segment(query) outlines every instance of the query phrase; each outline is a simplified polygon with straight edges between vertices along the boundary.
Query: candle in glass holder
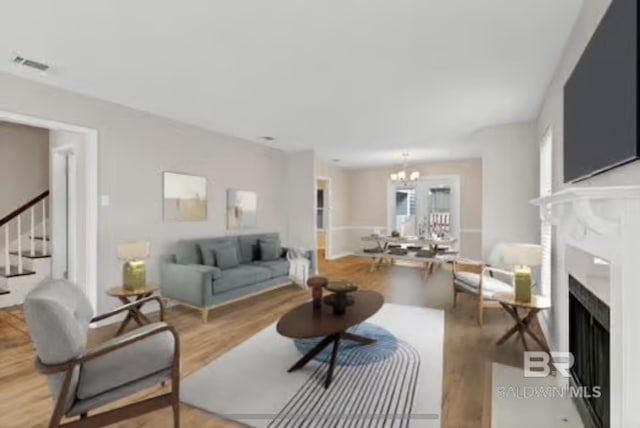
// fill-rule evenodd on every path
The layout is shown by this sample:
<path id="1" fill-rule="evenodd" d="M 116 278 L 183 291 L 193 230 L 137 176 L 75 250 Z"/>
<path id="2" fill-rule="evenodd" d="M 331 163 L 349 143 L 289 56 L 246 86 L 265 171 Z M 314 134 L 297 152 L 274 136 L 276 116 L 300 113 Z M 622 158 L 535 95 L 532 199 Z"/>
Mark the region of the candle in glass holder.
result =
<path id="1" fill-rule="evenodd" d="M 530 302 L 532 294 L 532 286 L 533 282 L 531 269 L 527 266 L 519 266 L 514 269 L 514 279 L 515 297 L 517 301 L 524 302 Z"/>

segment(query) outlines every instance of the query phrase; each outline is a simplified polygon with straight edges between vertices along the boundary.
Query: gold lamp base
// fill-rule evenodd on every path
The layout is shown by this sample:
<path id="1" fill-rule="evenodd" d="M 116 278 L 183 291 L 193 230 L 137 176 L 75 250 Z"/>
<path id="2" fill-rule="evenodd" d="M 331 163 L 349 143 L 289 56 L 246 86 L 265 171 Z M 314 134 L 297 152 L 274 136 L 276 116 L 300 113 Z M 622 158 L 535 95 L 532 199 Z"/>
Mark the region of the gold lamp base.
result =
<path id="1" fill-rule="evenodd" d="M 124 263 L 123 268 L 123 289 L 132 291 L 144 289 L 146 285 L 146 268 L 144 260 L 132 260 Z"/>

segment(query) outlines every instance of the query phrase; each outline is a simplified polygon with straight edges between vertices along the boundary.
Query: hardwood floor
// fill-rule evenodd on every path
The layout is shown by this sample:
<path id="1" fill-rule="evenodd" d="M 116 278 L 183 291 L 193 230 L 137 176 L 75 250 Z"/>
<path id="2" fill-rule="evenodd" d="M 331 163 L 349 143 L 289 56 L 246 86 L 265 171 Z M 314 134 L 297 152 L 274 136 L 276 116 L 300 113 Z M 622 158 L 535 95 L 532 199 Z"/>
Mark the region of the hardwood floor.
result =
<path id="1" fill-rule="evenodd" d="M 519 343 L 512 339 L 500 347 L 495 347 L 495 341 L 511 324 L 509 316 L 501 310 L 486 310 L 484 328 L 477 327 L 475 302 L 467 295 L 459 295 L 457 308 L 451 308 L 452 294 L 450 271 L 439 269 L 425 282 L 422 276 L 422 270 L 400 264 L 382 267 L 379 271 L 369 273 L 369 263 L 364 259 L 351 257 L 333 261 L 321 261 L 321 273 L 331 279 L 352 281 L 362 288 L 380 291 L 388 302 L 445 309 L 444 378 L 442 412 L 442 426 L 456 428 L 487 426 L 488 414 L 482 409 L 488 406 L 485 396 L 490 393 L 490 365 L 492 361 L 517 366 L 522 365 L 522 350 Z M 310 295 L 298 288 L 290 286 L 212 310 L 207 324 L 201 324 L 199 312 L 180 307 L 170 308 L 165 319 L 180 332 L 182 352 L 182 378 L 188 376 L 274 322 L 289 309 L 307 300 Z M 20 307 L 0 312 L 0 427 L 45 427 L 53 407 L 45 377 L 35 372 L 33 364 L 34 353 Z M 181 409 L 181 423 L 183 427 L 233 427 L 239 425 L 215 417 L 182 404 Z M 165 409 L 115 425 L 119 427 L 171 427 L 171 410 Z M 90 335 L 90 347 L 110 338 L 118 327 L 118 323 L 92 331 Z M 158 387 L 116 404 L 157 394 L 162 388 Z"/>

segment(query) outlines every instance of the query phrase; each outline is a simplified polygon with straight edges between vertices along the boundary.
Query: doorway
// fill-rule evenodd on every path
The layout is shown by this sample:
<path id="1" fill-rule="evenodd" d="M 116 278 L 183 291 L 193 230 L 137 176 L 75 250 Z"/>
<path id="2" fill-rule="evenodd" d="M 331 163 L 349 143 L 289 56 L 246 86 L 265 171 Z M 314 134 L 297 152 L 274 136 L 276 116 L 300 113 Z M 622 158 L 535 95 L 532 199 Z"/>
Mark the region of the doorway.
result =
<path id="1" fill-rule="evenodd" d="M 315 212 L 316 218 L 316 235 L 317 261 L 330 259 L 331 254 L 331 247 L 330 202 L 331 182 L 329 178 L 325 177 L 317 177 L 316 182 L 316 208 Z"/>
<path id="2" fill-rule="evenodd" d="M 50 217 L 51 224 L 50 231 L 52 263 L 52 278 L 67 278 L 77 284 L 85 293 L 94 310 L 97 310 L 98 291 L 97 268 L 98 240 L 98 135 L 96 130 L 75 125 L 11 112 L 0 111 L 0 120 L 30 126 L 48 129 L 50 140 L 50 183 L 51 188 Z"/>
<path id="3" fill-rule="evenodd" d="M 398 231 L 401 236 L 418 236 L 416 210 L 416 189 L 413 187 L 398 187 L 395 189 L 394 208 L 394 224 L 392 230 Z"/>

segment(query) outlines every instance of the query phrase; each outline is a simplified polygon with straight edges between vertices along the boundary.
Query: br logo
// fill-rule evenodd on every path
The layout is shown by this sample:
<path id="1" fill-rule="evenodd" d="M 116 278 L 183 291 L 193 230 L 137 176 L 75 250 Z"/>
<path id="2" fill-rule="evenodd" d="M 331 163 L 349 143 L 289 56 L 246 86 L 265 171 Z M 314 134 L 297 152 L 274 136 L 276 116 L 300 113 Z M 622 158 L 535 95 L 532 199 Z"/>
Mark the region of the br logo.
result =
<path id="1" fill-rule="evenodd" d="M 549 353 L 541 351 L 528 351 L 524 353 L 524 376 L 532 378 L 545 377 L 549 375 L 554 368 L 562 376 L 566 378 L 571 378 L 570 370 L 574 363 L 574 356 L 569 352 L 553 352 Z"/>

